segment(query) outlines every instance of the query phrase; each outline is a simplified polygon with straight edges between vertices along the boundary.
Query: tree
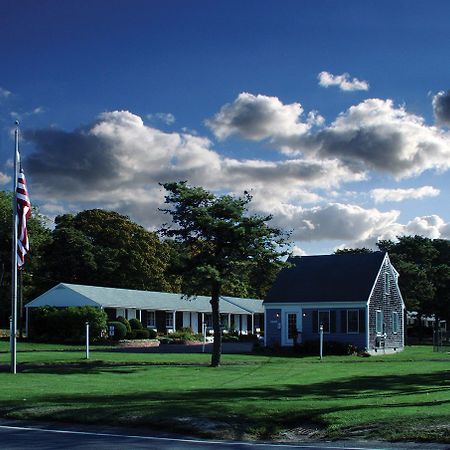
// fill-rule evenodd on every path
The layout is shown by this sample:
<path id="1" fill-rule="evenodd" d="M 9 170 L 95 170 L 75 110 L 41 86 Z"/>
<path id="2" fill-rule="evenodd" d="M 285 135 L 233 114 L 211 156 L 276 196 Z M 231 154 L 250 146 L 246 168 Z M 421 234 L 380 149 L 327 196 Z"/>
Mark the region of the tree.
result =
<path id="1" fill-rule="evenodd" d="M 56 226 L 52 234 L 53 240 L 46 250 L 46 276 L 57 281 L 133 289 L 171 291 L 171 285 L 166 276 L 166 270 L 170 263 L 170 250 L 167 244 L 160 241 L 158 235 L 133 222 L 127 217 L 116 212 L 96 209 L 81 212 L 75 215 L 68 214 L 59 216 L 55 219 Z"/>
<path id="2" fill-rule="evenodd" d="M 30 243 L 30 252 L 26 255 L 25 264 L 21 270 L 23 281 L 23 297 L 24 303 L 35 295 L 40 292 L 42 284 L 42 280 L 39 276 L 39 270 L 42 260 L 42 251 L 49 241 L 51 237 L 51 233 L 47 226 L 47 218 L 39 213 L 39 208 L 33 204 L 32 216 L 27 220 L 27 225 Z M 12 236 L 12 193 L 7 191 L 0 191 L 0 234 L 2 237 L 0 244 L 0 326 L 7 326 L 9 317 L 11 313 L 11 258 Z M 19 303 L 19 328 L 21 325 L 21 309 Z"/>
<path id="3" fill-rule="evenodd" d="M 214 337 L 211 366 L 216 367 L 220 365 L 221 351 L 220 306 L 219 299 L 225 290 L 238 289 L 258 265 L 263 263 L 279 269 L 285 264 L 280 260 L 281 256 L 286 255 L 287 235 L 279 229 L 270 227 L 266 224 L 272 216 L 248 215 L 247 208 L 252 198 L 247 192 L 241 197 L 235 198 L 229 195 L 217 196 L 200 187 L 191 187 L 185 182 L 173 182 L 162 184 L 167 192 L 165 203 L 171 207 L 162 211 L 172 216 L 173 226 L 164 225 L 160 231 L 162 235 L 173 239 L 181 244 L 186 250 L 183 255 L 179 255 L 178 265 L 185 273 L 183 280 L 183 290 L 189 297 L 208 292 L 211 297 L 211 302 Z"/>

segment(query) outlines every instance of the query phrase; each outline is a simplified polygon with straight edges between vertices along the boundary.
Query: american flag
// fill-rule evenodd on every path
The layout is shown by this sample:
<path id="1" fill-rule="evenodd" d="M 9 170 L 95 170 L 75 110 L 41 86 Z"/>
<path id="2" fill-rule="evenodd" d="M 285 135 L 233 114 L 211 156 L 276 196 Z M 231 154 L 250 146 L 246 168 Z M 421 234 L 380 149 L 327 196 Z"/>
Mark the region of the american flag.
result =
<path id="1" fill-rule="evenodd" d="M 31 205 L 27 190 L 25 174 L 20 164 L 20 166 L 17 183 L 17 204 L 18 226 L 18 238 L 17 242 L 18 248 L 17 247 L 18 257 L 18 266 L 21 267 L 24 263 L 25 256 L 29 250 L 29 242 L 27 228 L 27 221 L 31 214 Z"/>

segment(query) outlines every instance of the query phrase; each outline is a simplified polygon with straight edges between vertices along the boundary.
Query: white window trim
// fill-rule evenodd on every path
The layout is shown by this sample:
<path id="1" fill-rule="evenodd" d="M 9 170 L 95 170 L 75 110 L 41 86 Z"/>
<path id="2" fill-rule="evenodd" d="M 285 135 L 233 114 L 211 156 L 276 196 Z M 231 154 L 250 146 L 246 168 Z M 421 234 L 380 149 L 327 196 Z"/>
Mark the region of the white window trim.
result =
<path id="1" fill-rule="evenodd" d="M 347 310 L 347 334 L 359 334 L 360 330 L 359 317 L 359 310 L 353 309 L 349 310 Z M 349 312 L 356 312 L 357 316 L 357 331 L 349 331 Z"/>
<path id="2" fill-rule="evenodd" d="M 392 314 L 392 334 L 397 335 L 399 331 L 400 328 L 399 323 L 399 313 L 395 311 L 393 311 Z M 395 331 L 394 328 L 394 323 L 396 322 L 396 324 Z M 394 317 L 397 317 L 396 321 L 395 321 L 394 322 Z"/>
<path id="3" fill-rule="evenodd" d="M 166 312 L 166 313 L 165 321 L 166 329 L 173 329 L 174 327 L 174 322 L 173 313 L 171 312 Z"/>
<path id="4" fill-rule="evenodd" d="M 376 310 L 375 313 L 375 329 L 377 336 L 382 336 L 383 334 L 383 320 L 384 322 L 383 311 L 381 310 Z M 378 322 L 377 317 L 378 319 L 378 313 L 380 313 L 381 317 L 381 331 L 378 331 Z"/>

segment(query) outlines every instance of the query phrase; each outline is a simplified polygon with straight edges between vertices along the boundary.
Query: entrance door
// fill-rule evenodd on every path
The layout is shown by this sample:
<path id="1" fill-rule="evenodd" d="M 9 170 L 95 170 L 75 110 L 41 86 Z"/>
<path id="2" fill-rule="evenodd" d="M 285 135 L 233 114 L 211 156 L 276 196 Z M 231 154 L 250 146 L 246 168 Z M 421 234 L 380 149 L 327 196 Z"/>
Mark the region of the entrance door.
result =
<path id="1" fill-rule="evenodd" d="M 293 345 L 296 338 L 298 343 L 302 342 L 301 341 L 301 333 L 299 337 L 299 332 L 301 332 L 300 313 L 296 312 L 288 312 L 285 316 L 284 339 L 284 345 Z"/>

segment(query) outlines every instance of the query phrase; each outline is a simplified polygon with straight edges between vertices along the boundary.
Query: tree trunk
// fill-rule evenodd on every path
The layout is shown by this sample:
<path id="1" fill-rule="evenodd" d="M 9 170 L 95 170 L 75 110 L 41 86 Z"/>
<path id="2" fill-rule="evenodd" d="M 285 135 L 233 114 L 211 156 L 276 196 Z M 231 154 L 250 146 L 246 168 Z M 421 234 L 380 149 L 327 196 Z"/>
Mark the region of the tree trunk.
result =
<path id="1" fill-rule="evenodd" d="M 212 356 L 211 359 L 211 367 L 219 367 L 220 363 L 222 348 L 222 333 L 220 323 L 219 297 L 219 288 L 215 287 L 212 292 L 212 296 L 210 302 L 212 309 L 212 316 L 214 336 Z"/>

